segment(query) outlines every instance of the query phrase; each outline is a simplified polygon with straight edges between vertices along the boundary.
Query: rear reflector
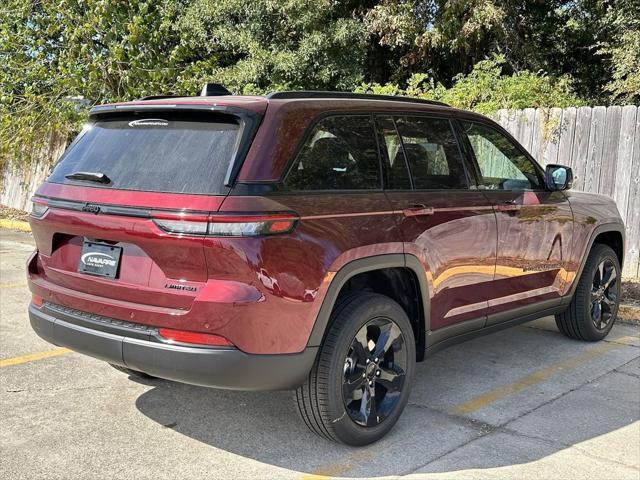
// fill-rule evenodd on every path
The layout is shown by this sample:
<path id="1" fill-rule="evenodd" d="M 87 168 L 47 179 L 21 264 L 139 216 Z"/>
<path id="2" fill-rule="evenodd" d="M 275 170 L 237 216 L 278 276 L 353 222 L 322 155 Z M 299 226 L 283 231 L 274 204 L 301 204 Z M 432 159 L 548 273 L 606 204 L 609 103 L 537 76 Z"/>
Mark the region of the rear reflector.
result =
<path id="1" fill-rule="evenodd" d="M 176 330 L 173 329 L 159 328 L 159 335 L 165 340 L 169 342 L 176 342 L 205 345 L 218 346 L 234 346 L 230 341 L 223 337 L 218 335 L 195 332 Z"/>
<path id="2" fill-rule="evenodd" d="M 32 294 L 32 304 L 38 308 L 42 306 L 44 302 L 43 298 L 38 296 L 34 294 Z"/>
<path id="3" fill-rule="evenodd" d="M 240 216 L 230 215 L 213 215 L 209 216 L 196 214 L 187 214 L 168 212 L 153 212 L 152 217 L 157 226 L 165 232 L 180 235 L 206 235 L 224 237 L 246 237 L 290 233 L 294 228 L 298 217 L 290 214 L 256 215 L 244 215 Z"/>

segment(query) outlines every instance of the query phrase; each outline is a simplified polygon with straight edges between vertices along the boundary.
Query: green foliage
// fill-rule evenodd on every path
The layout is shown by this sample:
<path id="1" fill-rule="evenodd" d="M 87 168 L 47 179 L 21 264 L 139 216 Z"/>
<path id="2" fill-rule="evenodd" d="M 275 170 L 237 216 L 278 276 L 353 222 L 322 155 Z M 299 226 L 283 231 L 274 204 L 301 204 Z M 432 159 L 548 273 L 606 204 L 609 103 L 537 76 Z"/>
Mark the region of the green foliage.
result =
<path id="1" fill-rule="evenodd" d="M 325 89 L 350 90 L 363 80 L 363 63 L 366 45 L 366 35 L 362 23 L 352 17 L 353 6 L 346 2 L 333 2 L 329 0 L 295 0 L 273 1 L 237 0 L 195 0 L 178 25 L 182 38 L 182 46 L 188 50 L 198 52 L 205 58 L 216 57 L 216 65 L 193 72 L 193 79 L 198 85 L 212 78 L 239 93 L 255 93 L 278 89 Z"/>
<path id="2" fill-rule="evenodd" d="M 583 103 L 638 102 L 640 98 L 640 0 L 502 0 L 247 0 L 4 0 L 0 5 L 0 170 L 6 160 L 27 161 L 53 134 L 68 135 L 77 129 L 91 104 L 129 100 L 151 94 L 196 94 L 206 80 L 220 82 L 235 93 L 256 94 L 282 89 L 352 90 L 358 88 L 388 94 L 406 94 L 438 99 L 459 107 L 488 112 L 501 108 L 578 105 Z"/>
<path id="3" fill-rule="evenodd" d="M 488 115 L 502 108 L 518 109 L 532 107 L 558 107 L 577 106 L 585 103 L 573 93 L 570 78 L 551 78 L 545 75 L 524 71 L 511 75 L 503 75 L 504 57 L 496 56 L 491 59 L 478 62 L 469 75 L 456 75 L 452 88 L 447 88 L 440 83 L 436 83 L 427 74 L 415 74 L 410 77 L 406 89 L 402 89 L 396 84 L 363 84 L 358 90 L 379 94 L 406 95 L 442 101 L 458 108 L 474 110 Z"/>
<path id="4" fill-rule="evenodd" d="M 580 96 L 602 102 L 602 88 L 610 76 L 609 65 L 597 53 L 597 45 L 609 37 L 611 32 L 605 21 L 608 11 L 619 11 L 618 3 L 604 0 L 433 0 L 426 2 L 419 0 L 385 0 L 366 13 L 365 22 L 370 33 L 379 39 L 380 43 L 393 50 L 398 60 L 389 80 L 404 83 L 414 72 L 427 72 L 438 82 L 451 87 L 456 75 L 469 73 L 476 63 L 497 54 L 504 58 L 505 71 L 509 74 L 527 70 L 531 72 L 545 71 L 550 77 L 561 77 L 569 74 L 573 77 L 576 90 Z M 628 16 L 638 18 L 640 8 L 636 8 L 635 13 L 629 8 Z"/>
<path id="5" fill-rule="evenodd" d="M 3 68 L 0 73 L 0 162 L 8 157 L 28 159 L 32 149 L 39 147 L 52 131 L 64 135 L 75 129 L 86 105 L 74 101 L 74 97 L 87 98 L 95 102 L 111 102 L 163 91 L 190 92 L 184 85 L 183 68 L 190 60 L 183 57 L 179 37 L 172 26 L 184 7 L 174 1 L 130 0 L 126 2 L 103 0 L 79 0 L 49 1 L 9 0 L 1 6 L 0 37 L 0 58 Z"/>
<path id="6" fill-rule="evenodd" d="M 615 101 L 623 103 L 640 103 L 640 0 L 622 0 L 617 3 L 617 8 L 610 10 L 604 20 L 613 32 L 611 41 L 603 42 L 599 53 L 606 57 L 610 55 L 613 72 L 611 78 L 604 90 L 611 92 Z"/>
<path id="7" fill-rule="evenodd" d="M 7 0 L 0 8 L 0 123 L 0 164 L 8 159 L 28 160 L 33 148 L 39 148 L 51 132 L 66 134 L 76 129 L 88 106 L 73 100 L 75 96 L 90 99 L 90 104 L 130 100 L 152 94 L 196 94 L 205 81 L 218 81 L 238 93 L 261 93 L 270 89 L 293 88 L 352 89 L 364 80 L 363 64 L 366 47 L 366 35 L 363 24 L 353 17 L 353 6 L 328 0 L 251 1 L 247 0 L 129 0 L 125 2 L 116 0 Z"/>

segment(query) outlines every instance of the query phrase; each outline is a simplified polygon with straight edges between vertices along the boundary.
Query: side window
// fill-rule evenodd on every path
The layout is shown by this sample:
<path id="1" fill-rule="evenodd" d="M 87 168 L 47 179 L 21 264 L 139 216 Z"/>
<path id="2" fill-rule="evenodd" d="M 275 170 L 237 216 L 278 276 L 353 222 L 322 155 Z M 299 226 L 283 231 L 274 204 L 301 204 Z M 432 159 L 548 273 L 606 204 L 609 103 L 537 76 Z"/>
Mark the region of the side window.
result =
<path id="1" fill-rule="evenodd" d="M 299 153 L 285 181 L 285 187 L 290 190 L 361 190 L 381 188 L 380 166 L 373 122 L 370 116 L 331 116 L 319 121 Z"/>
<path id="2" fill-rule="evenodd" d="M 466 133 L 475 155 L 482 176 L 481 183 L 485 188 L 508 190 L 535 189 L 541 188 L 542 182 L 534 165 L 509 139 L 495 129 L 479 124 L 471 122 L 460 122 Z"/>
<path id="3" fill-rule="evenodd" d="M 402 143 L 398 135 L 392 117 L 376 117 L 376 123 L 380 141 L 382 160 L 386 167 L 386 188 L 398 190 L 411 190 L 411 185 L 410 176 L 402 147 Z"/>
<path id="4" fill-rule="evenodd" d="M 446 119 L 419 117 L 397 117 L 395 119 L 399 134 L 401 135 L 404 152 L 412 176 L 415 189 L 461 189 L 468 187 L 461 154 L 453 131 L 450 122 Z"/>

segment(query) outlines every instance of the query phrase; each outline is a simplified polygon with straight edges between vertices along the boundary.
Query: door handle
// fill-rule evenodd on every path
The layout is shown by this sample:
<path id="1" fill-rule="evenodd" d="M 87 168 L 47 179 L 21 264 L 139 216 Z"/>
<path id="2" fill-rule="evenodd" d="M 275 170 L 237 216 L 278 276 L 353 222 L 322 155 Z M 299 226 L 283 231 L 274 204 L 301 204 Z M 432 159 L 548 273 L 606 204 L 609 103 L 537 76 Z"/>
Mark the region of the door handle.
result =
<path id="1" fill-rule="evenodd" d="M 514 199 L 510 199 L 512 200 L 507 200 L 502 203 L 504 204 L 500 204 L 496 206 L 499 211 L 510 211 L 517 210 L 519 206 L 516 200 Z"/>
<path id="2" fill-rule="evenodd" d="M 403 213 L 405 217 L 423 216 L 432 215 L 434 214 L 434 207 L 427 207 L 424 205 L 420 204 L 418 205 L 414 205 L 411 207 L 403 209 Z"/>

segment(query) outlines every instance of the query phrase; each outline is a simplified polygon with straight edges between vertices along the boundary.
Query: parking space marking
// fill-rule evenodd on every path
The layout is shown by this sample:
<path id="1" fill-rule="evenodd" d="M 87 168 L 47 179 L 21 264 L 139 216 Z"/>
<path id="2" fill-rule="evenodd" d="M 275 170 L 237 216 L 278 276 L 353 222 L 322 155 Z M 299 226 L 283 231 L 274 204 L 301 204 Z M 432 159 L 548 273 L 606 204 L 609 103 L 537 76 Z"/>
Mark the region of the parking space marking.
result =
<path id="1" fill-rule="evenodd" d="M 373 450 L 374 447 L 369 447 L 346 456 L 344 459 L 318 468 L 312 473 L 305 474 L 300 477 L 300 480 L 325 480 L 345 474 L 355 467 L 355 462 L 365 461 L 374 458 L 375 454 Z"/>
<path id="2" fill-rule="evenodd" d="M 71 350 L 64 348 L 58 348 L 52 350 L 34 353 L 11 358 L 2 360 L 0 360 L 0 368 L 5 367 L 21 364 L 44 359 L 62 355 L 66 354 L 71 352 Z"/>
<path id="3" fill-rule="evenodd" d="M 495 402 L 516 393 L 540 383 L 559 373 L 573 369 L 583 364 L 612 350 L 626 346 L 633 340 L 631 337 L 622 337 L 613 342 L 604 342 L 582 353 L 527 375 L 510 384 L 502 386 L 473 398 L 455 406 L 450 409 L 450 413 L 457 415 L 467 415 L 486 407 Z"/>
<path id="4" fill-rule="evenodd" d="M 0 219 L 0 228 L 2 228 L 14 230 L 18 230 L 24 232 L 30 232 L 31 230 L 29 223 L 25 221 L 6 219 Z"/>
<path id="5" fill-rule="evenodd" d="M 535 385 L 563 371 L 568 371 L 610 351 L 627 346 L 632 346 L 636 338 L 629 336 L 625 336 L 608 341 L 604 341 L 596 346 L 582 353 L 525 376 L 513 383 L 493 390 L 451 408 L 448 412 L 455 415 L 462 415 L 472 413 L 510 395 Z M 359 461 L 368 459 L 372 455 L 372 451 L 367 448 L 349 455 L 338 461 L 319 467 L 312 472 L 301 475 L 300 480 L 327 480 L 334 477 L 343 475 L 353 469 Z"/>
<path id="6" fill-rule="evenodd" d="M 6 289 L 15 288 L 26 287 L 27 285 L 26 283 L 22 282 L 18 283 L 10 283 L 0 284 L 0 289 Z"/>

